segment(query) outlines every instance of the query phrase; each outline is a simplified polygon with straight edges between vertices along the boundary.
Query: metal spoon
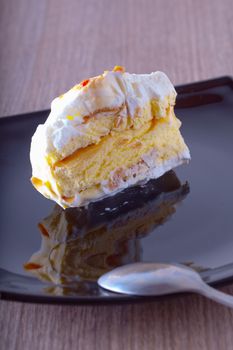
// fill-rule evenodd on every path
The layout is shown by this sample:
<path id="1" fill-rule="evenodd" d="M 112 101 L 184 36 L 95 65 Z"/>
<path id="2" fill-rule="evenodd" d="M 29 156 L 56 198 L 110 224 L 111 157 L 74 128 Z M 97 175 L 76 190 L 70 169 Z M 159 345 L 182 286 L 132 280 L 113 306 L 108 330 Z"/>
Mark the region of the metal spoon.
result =
<path id="1" fill-rule="evenodd" d="M 211 287 L 204 282 L 196 271 L 186 266 L 179 264 L 153 263 L 132 263 L 134 264 L 125 265 L 117 268 L 101 276 L 98 281 L 99 286 L 110 291 L 124 294 L 144 296 L 153 296 L 184 292 L 195 292 L 203 295 L 219 303 L 227 306 L 233 308 L 233 296 L 230 296 Z"/>

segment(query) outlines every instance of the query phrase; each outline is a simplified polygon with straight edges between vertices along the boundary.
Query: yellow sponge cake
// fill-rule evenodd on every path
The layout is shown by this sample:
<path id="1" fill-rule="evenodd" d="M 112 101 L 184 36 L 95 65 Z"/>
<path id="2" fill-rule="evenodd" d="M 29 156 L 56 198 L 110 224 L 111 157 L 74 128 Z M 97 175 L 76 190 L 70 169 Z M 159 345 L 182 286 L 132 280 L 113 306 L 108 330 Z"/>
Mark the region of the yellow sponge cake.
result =
<path id="1" fill-rule="evenodd" d="M 30 156 L 32 167 L 32 183 L 36 189 L 46 197 L 55 201 L 64 208 L 82 206 L 120 191 L 125 188 L 150 179 L 159 177 L 169 170 L 189 160 L 190 156 L 189 151 L 180 133 L 179 129 L 181 124 L 174 114 L 174 107 L 176 96 L 175 89 L 166 75 L 160 71 L 149 74 L 127 74 L 122 67 L 115 67 L 114 71 L 106 71 L 102 75 L 85 80 L 52 102 L 50 115 L 43 125 L 39 125 L 32 139 Z"/>

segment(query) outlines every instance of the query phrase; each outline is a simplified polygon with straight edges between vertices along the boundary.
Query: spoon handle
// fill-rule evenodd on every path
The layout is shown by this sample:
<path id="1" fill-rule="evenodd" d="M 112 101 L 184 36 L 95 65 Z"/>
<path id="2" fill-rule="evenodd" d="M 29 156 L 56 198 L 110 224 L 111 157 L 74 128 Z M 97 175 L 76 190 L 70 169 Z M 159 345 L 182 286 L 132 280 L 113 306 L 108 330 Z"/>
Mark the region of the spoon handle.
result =
<path id="1" fill-rule="evenodd" d="M 203 283 L 200 290 L 199 289 L 200 294 L 204 295 L 204 296 L 213 300 L 228 307 L 233 308 L 233 296 L 229 295 L 215 289 L 203 282 Z"/>

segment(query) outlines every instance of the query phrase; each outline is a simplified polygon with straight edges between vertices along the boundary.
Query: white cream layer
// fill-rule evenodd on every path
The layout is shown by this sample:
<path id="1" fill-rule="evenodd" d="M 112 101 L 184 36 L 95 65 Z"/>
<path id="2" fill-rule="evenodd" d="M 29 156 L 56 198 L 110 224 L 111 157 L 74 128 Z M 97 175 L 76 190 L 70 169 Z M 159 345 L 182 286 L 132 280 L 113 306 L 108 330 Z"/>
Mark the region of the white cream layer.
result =
<path id="1" fill-rule="evenodd" d="M 133 74 L 109 71 L 100 76 L 90 79 L 88 84 L 82 88 L 73 88 L 60 97 L 54 99 L 51 105 L 51 112 L 43 125 L 39 125 L 32 139 L 31 158 L 33 165 L 37 162 L 38 153 L 42 153 L 44 157 L 54 151 L 61 152 L 64 147 L 72 138 L 81 137 L 88 132 L 88 124 L 84 124 L 84 117 L 90 116 L 98 112 L 107 114 L 116 113 L 116 110 L 124 106 L 121 116 L 134 118 L 135 110 L 139 113 L 143 113 L 145 106 L 153 99 L 158 100 L 160 108 L 157 117 L 162 117 L 166 115 L 165 111 L 168 106 L 175 103 L 176 93 L 174 88 L 168 77 L 162 72 L 154 72 L 150 74 Z M 72 120 L 66 118 L 72 116 Z M 102 137 L 105 133 L 103 129 Z M 63 154 L 63 156 L 68 156 L 68 154 Z M 103 112 L 109 110 L 110 112 Z"/>

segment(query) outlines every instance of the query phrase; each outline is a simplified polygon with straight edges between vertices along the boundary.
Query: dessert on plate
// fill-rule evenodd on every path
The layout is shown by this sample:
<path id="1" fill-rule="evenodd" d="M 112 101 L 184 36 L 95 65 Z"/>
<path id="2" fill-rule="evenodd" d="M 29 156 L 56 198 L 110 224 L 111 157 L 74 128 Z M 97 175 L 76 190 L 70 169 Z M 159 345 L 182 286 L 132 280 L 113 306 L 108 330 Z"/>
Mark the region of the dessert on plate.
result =
<path id="1" fill-rule="evenodd" d="M 142 260 L 142 251 L 140 239 L 153 232 L 157 226 L 162 224 L 175 213 L 177 204 L 183 200 L 189 191 L 188 185 L 180 183 L 174 172 L 170 171 L 158 179 L 149 181 L 143 188 L 130 188 L 112 197 L 91 204 L 87 208 L 71 208 L 64 210 L 57 205 L 49 216 L 41 221 L 38 226 L 40 230 L 42 239 L 41 248 L 38 252 L 34 253 L 24 267 L 29 272 L 40 279 L 58 284 L 67 284 L 78 280 L 94 281 L 104 273 L 118 266 Z"/>
<path id="2" fill-rule="evenodd" d="M 32 167 L 32 183 L 36 189 L 46 197 L 55 201 L 64 208 L 71 207 L 78 207 L 114 194 L 127 187 L 159 177 L 171 169 L 190 160 L 190 153 L 180 133 L 181 122 L 174 115 L 174 108 L 176 97 L 176 92 L 172 84 L 166 75 L 159 71 L 148 74 L 134 74 L 126 73 L 122 67 L 116 66 L 113 71 L 106 71 L 101 75 L 85 80 L 52 102 L 51 111 L 45 123 L 39 126 L 32 138 L 30 156 Z"/>

